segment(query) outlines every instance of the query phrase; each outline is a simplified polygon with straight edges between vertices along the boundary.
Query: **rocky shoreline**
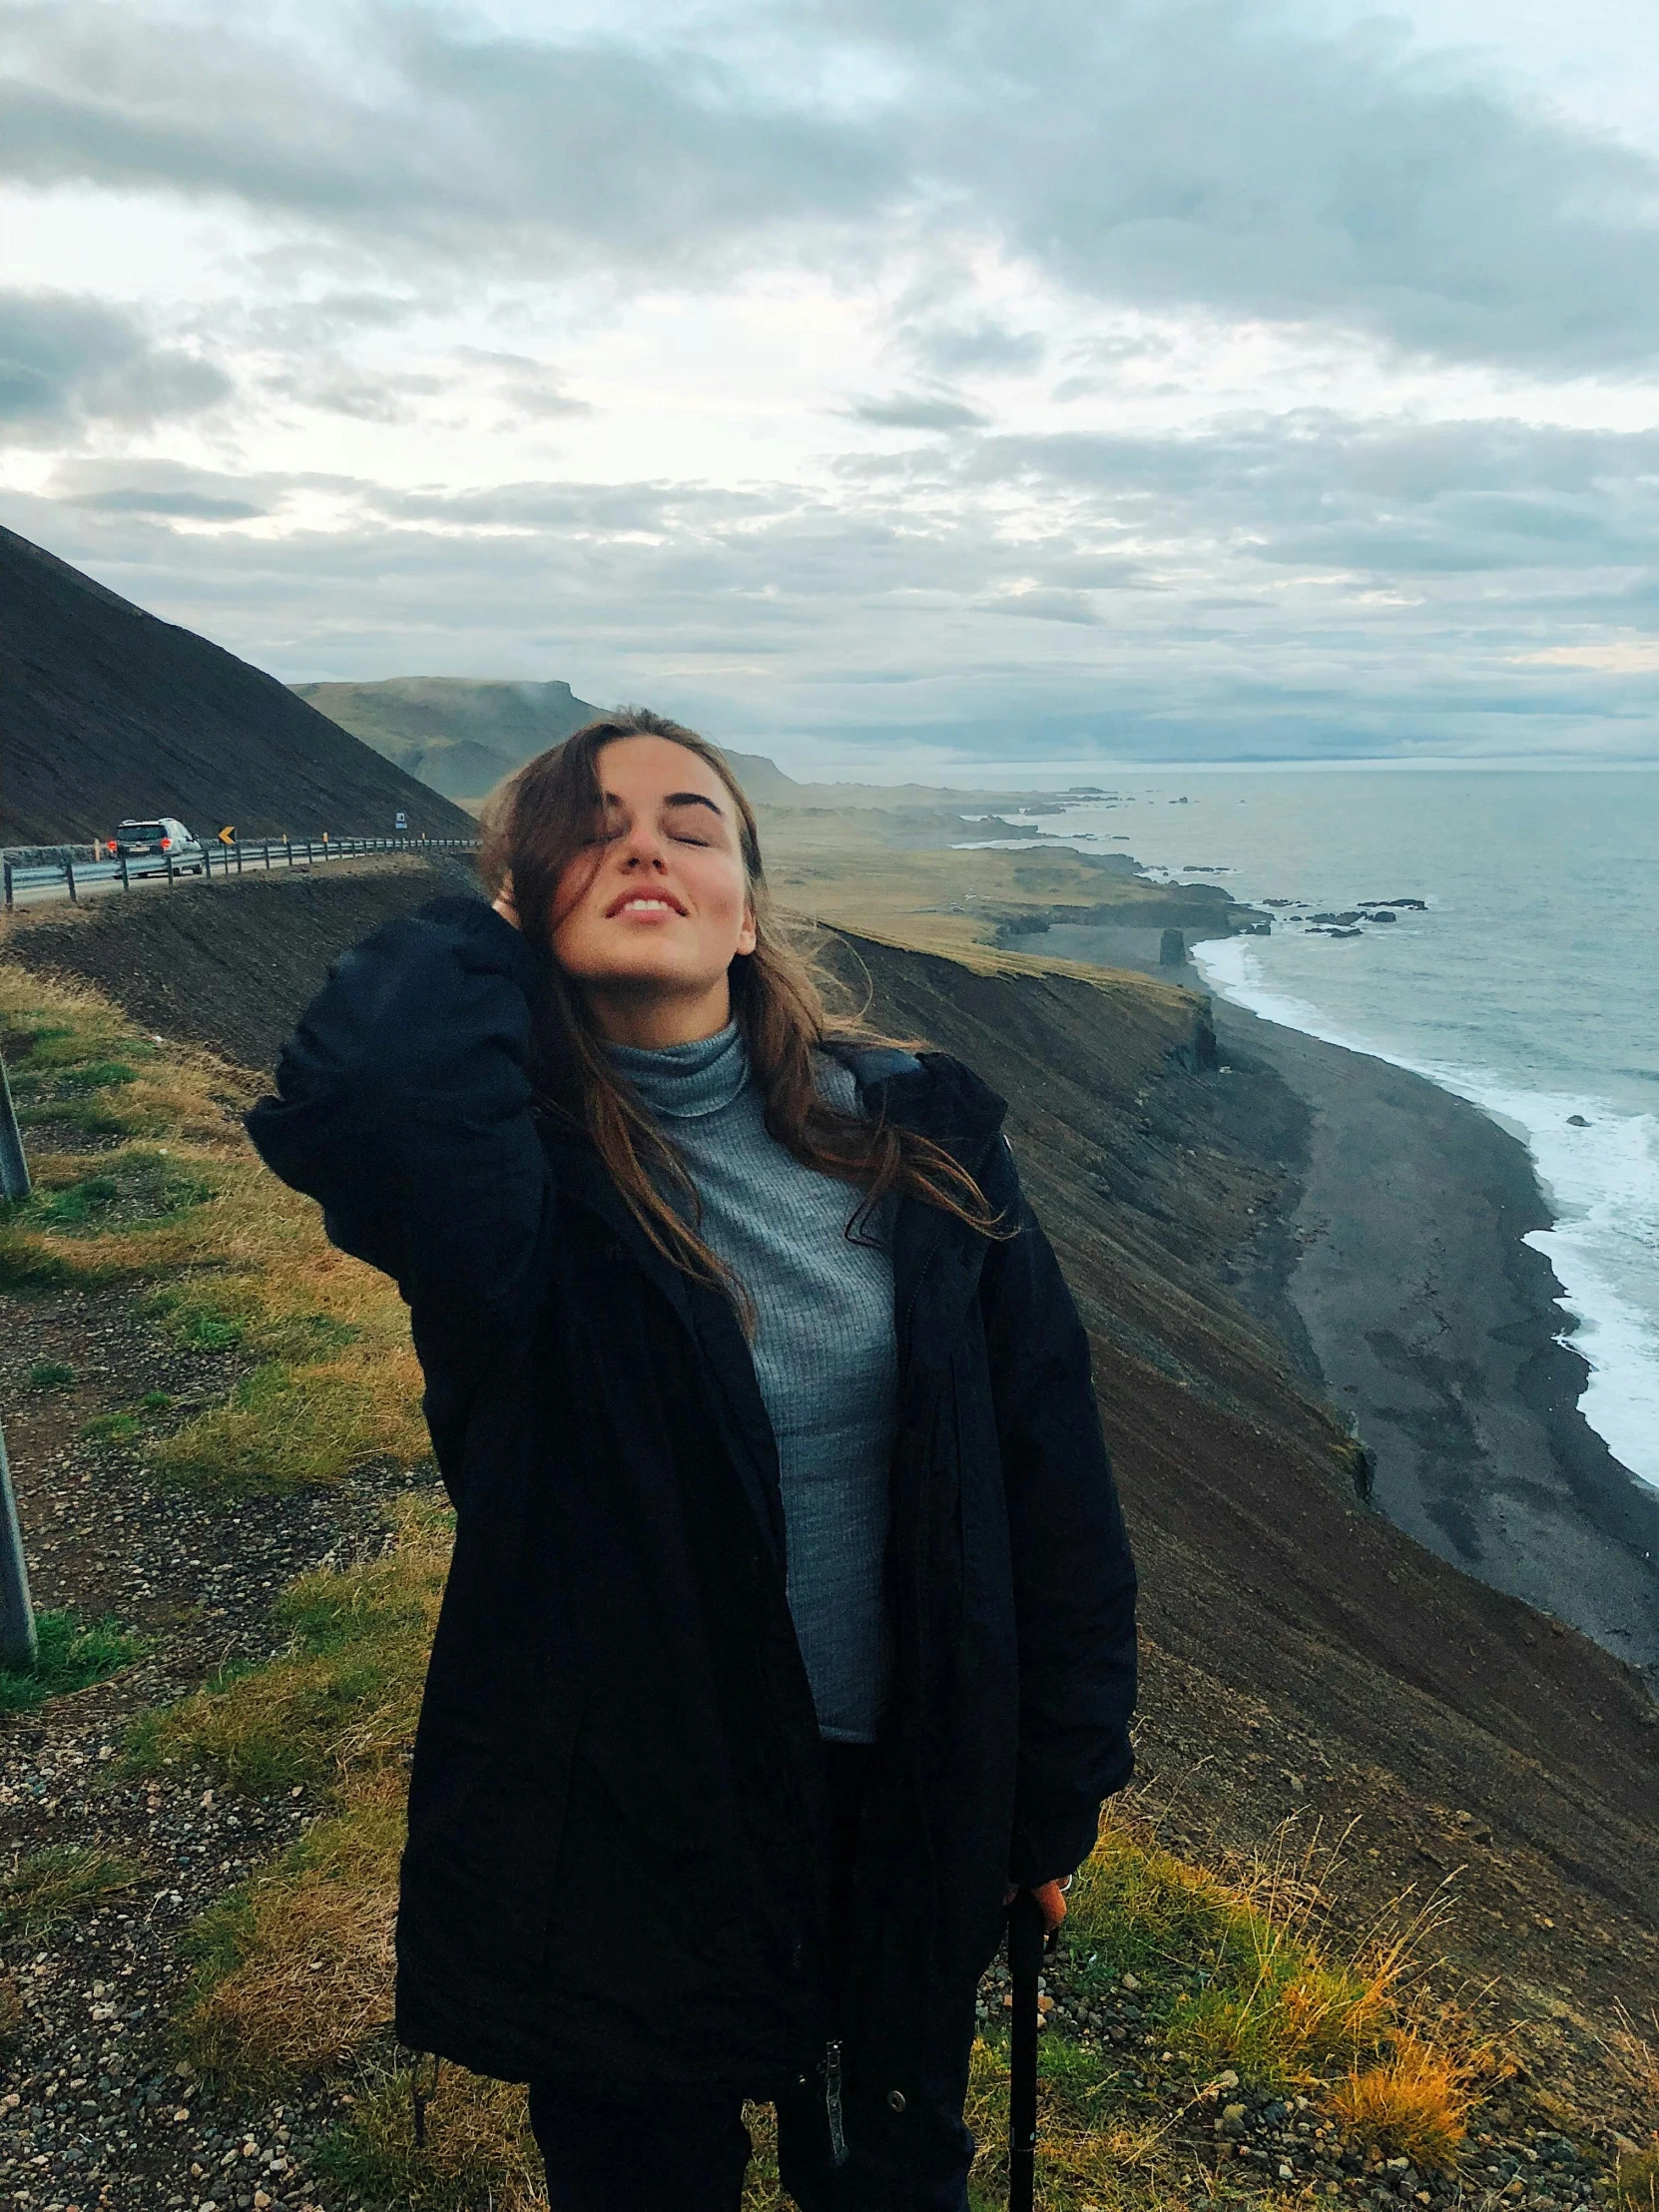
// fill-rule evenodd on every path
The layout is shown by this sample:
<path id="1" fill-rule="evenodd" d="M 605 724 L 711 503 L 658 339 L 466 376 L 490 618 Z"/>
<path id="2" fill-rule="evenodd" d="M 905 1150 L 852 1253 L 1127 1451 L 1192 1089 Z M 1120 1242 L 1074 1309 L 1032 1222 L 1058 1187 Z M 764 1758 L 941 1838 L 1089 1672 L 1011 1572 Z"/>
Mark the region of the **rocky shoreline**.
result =
<path id="1" fill-rule="evenodd" d="M 1243 1134 L 1289 1177 L 1276 1218 L 1259 1236 L 1251 1300 L 1321 1390 L 1350 1418 L 1372 1464 L 1372 1502 L 1395 1524 L 1455 1567 L 1584 1632 L 1659 1688 L 1659 1495 L 1623 1468 L 1577 1409 L 1587 1366 L 1562 1338 L 1561 1291 L 1547 1260 L 1522 1240 L 1553 1221 L 1524 1145 L 1468 1102 L 1393 1064 L 1287 1028 L 1214 995 L 1189 957 L 1170 965 L 1151 930 L 1057 926 L 1010 942 L 1015 949 L 1136 969 L 1182 984 L 1209 999 L 1222 1065 L 1274 1076 L 1292 1104 Z"/>

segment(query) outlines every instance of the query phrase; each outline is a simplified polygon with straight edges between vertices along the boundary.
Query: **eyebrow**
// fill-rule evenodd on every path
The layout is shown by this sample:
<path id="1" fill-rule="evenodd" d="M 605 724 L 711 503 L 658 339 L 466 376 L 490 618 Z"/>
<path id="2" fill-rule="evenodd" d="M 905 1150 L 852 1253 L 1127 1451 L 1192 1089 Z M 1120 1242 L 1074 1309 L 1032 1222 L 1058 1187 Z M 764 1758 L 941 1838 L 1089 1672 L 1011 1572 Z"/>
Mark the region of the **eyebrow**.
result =
<path id="1" fill-rule="evenodd" d="M 684 806 L 700 806 L 706 808 L 720 819 L 725 820 L 724 811 L 714 800 L 701 793 L 693 792 L 682 792 L 669 795 L 663 802 L 665 808 Z"/>

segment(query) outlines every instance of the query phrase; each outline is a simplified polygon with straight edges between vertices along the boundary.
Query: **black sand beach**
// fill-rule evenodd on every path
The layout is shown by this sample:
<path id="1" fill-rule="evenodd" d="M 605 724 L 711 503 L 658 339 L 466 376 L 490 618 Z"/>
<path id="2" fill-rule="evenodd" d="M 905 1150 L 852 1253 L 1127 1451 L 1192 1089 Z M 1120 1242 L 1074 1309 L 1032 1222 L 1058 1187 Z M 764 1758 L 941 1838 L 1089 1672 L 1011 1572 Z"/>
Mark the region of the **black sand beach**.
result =
<path id="1" fill-rule="evenodd" d="M 1586 1365 L 1560 1341 L 1559 1287 L 1547 1260 L 1522 1239 L 1551 1220 L 1523 1145 L 1472 1106 L 1407 1071 L 1270 1022 L 1211 995 L 1222 1061 L 1245 1077 L 1237 1113 L 1263 1151 L 1291 1169 L 1291 1203 L 1261 1237 L 1250 1294 L 1339 1406 L 1351 1412 L 1375 1463 L 1374 1504 L 1447 1562 L 1575 1626 L 1659 1681 L 1659 1494 L 1626 1472 L 1577 1410 Z M 1154 932 L 1055 927 L 1023 948 L 1152 971 L 1205 992 L 1195 968 L 1159 969 Z"/>

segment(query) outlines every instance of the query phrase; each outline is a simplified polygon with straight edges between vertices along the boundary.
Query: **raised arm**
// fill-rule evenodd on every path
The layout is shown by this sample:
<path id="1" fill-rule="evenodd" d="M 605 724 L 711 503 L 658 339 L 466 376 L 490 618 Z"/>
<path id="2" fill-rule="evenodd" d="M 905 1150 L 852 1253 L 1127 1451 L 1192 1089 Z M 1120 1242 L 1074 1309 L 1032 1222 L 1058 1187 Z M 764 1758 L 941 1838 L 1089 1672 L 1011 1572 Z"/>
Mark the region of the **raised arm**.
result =
<path id="1" fill-rule="evenodd" d="M 480 899 L 450 896 L 381 927 L 337 962 L 279 1057 L 276 1096 L 263 1099 L 248 1118 L 250 1136 L 270 1167 L 286 1182 L 321 1201 L 331 1241 L 394 1276 L 411 1308 L 423 1358 L 435 1348 L 448 1366 L 465 1370 L 484 1360 L 523 1315 L 522 1287 L 548 1202 L 545 1156 L 529 1112 L 531 1089 L 526 1070 L 535 957 L 521 934 Z"/>
<path id="2" fill-rule="evenodd" d="M 1020 1745 L 1009 1881 L 1030 1889 L 1073 1872 L 1093 1848 L 1101 1802 L 1127 1782 L 1133 1767 L 1128 1733 L 1136 1695 L 1135 1572 L 1095 1401 L 1087 1338 L 1051 1247 L 1020 1192 L 1011 1156 L 1003 1145 L 986 1193 L 1021 1225 L 1013 1240 L 996 1245 L 987 1257 L 981 1293 L 1009 1520 L 1020 1674 Z"/>

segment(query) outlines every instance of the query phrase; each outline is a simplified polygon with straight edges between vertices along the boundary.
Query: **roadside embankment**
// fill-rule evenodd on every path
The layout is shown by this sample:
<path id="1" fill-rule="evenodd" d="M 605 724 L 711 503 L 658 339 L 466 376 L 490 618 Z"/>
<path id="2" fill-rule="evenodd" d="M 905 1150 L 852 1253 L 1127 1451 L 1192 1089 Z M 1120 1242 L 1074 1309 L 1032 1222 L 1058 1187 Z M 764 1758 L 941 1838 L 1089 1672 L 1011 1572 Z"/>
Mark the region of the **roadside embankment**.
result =
<path id="1" fill-rule="evenodd" d="M 146 1027 L 203 1046 L 252 1071 L 269 1069 L 297 1012 L 322 984 L 329 961 L 391 915 L 475 882 L 470 863 L 398 855 L 328 863 L 329 867 L 203 882 L 198 880 L 72 909 L 59 906 L 14 915 L 0 930 L 0 952 L 36 970 L 66 973 L 107 992 Z"/>

